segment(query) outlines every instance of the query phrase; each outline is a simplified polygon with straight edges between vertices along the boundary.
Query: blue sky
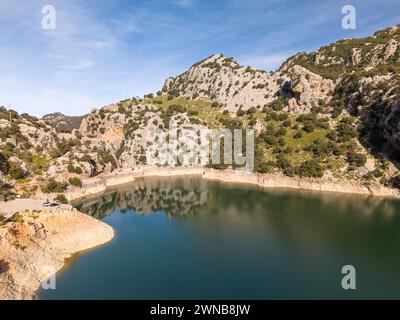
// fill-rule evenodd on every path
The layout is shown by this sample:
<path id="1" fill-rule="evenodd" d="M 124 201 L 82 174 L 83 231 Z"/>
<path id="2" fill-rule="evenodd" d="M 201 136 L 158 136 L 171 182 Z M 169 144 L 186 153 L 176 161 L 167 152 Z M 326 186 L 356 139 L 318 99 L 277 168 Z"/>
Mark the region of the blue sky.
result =
<path id="1" fill-rule="evenodd" d="M 289 56 L 299 51 L 311 51 L 342 38 L 367 36 L 380 29 L 400 23 L 400 0 L 394 0 L 313 0 L 90 0 L 28 0 L 0 0 L 0 105 L 39 116 L 52 112 L 59 111 L 69 115 L 85 114 L 94 106 L 98 107 L 127 98 L 159 90 L 167 77 L 176 75 L 184 71 L 194 63 L 214 53 L 220 53 L 234 57 L 242 64 L 273 71 Z M 343 30 L 341 26 L 341 7 L 347 3 L 357 8 L 357 30 Z M 56 30 L 43 30 L 41 24 L 43 5 L 54 5 L 57 15 Z"/>

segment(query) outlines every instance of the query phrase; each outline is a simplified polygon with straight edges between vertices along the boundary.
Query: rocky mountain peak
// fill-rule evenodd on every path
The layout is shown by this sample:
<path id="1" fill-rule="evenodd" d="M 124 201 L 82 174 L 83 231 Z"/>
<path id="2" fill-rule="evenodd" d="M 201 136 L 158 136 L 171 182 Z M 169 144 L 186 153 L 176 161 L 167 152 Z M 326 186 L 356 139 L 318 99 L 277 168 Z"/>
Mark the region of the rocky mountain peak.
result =
<path id="1" fill-rule="evenodd" d="M 43 116 L 42 119 L 45 123 L 55 128 L 58 132 L 71 133 L 73 129 L 79 129 L 79 128 L 84 117 L 85 116 L 68 116 L 63 114 L 59 112 L 54 113 L 48 114 Z"/>

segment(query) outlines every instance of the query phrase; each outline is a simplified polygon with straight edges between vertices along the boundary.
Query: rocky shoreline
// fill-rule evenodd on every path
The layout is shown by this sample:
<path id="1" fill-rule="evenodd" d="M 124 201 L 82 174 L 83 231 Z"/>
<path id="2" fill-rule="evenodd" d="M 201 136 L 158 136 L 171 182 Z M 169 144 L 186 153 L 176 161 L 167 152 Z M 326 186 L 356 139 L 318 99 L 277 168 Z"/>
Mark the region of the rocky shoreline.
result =
<path id="1" fill-rule="evenodd" d="M 137 178 L 152 177 L 168 177 L 190 175 L 194 175 L 199 176 L 204 179 L 213 180 L 224 182 L 252 184 L 265 188 L 283 188 L 314 191 L 344 193 L 385 197 L 400 198 L 400 190 L 395 189 L 382 186 L 378 184 L 366 184 L 356 181 L 327 178 L 316 179 L 314 178 L 308 178 L 290 177 L 278 174 L 247 173 L 235 170 L 219 170 L 201 167 L 186 167 L 164 168 L 143 167 L 129 172 L 118 172 L 112 175 L 99 177 L 84 181 L 82 188 L 76 188 L 70 191 L 65 194 L 66 198 L 71 201 L 103 193 L 109 188 L 134 182 Z"/>
<path id="2" fill-rule="evenodd" d="M 29 210 L 16 214 L 12 220 L 0 227 L 0 300 L 26 300 L 35 299 L 35 293 L 41 285 L 42 281 L 48 278 L 63 267 L 65 260 L 75 253 L 101 245 L 111 240 L 114 236 L 113 228 L 98 220 L 84 214 L 72 208 L 68 209 L 57 209 L 50 211 L 35 211 Z"/>

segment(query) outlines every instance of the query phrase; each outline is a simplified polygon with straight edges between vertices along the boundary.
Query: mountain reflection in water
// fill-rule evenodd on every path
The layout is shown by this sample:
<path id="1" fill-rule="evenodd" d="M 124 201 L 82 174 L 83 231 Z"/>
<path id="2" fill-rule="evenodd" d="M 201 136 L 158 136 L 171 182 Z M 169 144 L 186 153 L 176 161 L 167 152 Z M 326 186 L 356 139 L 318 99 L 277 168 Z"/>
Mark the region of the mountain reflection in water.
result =
<path id="1" fill-rule="evenodd" d="M 206 204 L 208 197 L 208 192 L 205 186 L 202 187 L 198 179 L 189 179 L 189 181 L 182 181 L 172 186 L 169 180 L 159 180 L 152 178 L 138 179 L 134 184 L 125 186 L 115 191 L 110 191 L 93 200 L 88 200 L 77 204 L 76 208 L 81 211 L 96 218 L 101 219 L 108 215 L 111 215 L 117 208 L 122 212 L 133 211 L 137 214 L 144 215 L 162 211 L 169 217 L 173 218 L 186 217 L 195 214 L 200 206 Z"/>

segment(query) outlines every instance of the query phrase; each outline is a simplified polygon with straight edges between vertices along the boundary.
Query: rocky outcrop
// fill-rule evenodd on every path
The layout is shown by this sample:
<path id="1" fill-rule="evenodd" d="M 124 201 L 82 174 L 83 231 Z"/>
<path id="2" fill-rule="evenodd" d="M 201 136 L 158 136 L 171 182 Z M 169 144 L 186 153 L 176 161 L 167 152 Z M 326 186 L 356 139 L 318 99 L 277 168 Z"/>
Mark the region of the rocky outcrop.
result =
<path id="1" fill-rule="evenodd" d="M 199 97 L 209 98 L 221 105 L 223 110 L 227 110 L 231 112 L 235 112 L 240 109 L 247 110 L 251 107 L 261 107 L 270 103 L 276 99 L 283 83 L 289 80 L 288 76 L 283 73 L 275 73 L 267 72 L 248 67 L 241 66 L 231 58 L 227 58 L 220 54 L 216 54 L 196 64 L 184 73 L 174 78 L 167 79 L 162 90 L 163 94 L 170 94 L 176 96 L 183 96 L 195 99 Z"/>
<path id="2" fill-rule="evenodd" d="M 321 100 L 322 101 L 327 104 L 331 99 L 335 85 L 333 81 L 328 79 L 325 79 L 318 75 L 313 73 L 302 67 L 297 65 L 288 70 L 291 80 L 286 89 L 283 95 L 288 101 L 288 111 L 292 113 L 299 114 L 310 112 L 312 107 L 315 107 L 319 105 Z"/>
<path id="3" fill-rule="evenodd" d="M 35 291 L 39 288 L 41 282 L 49 277 L 63 266 L 65 259 L 77 252 L 95 247 L 111 240 L 114 236 L 114 232 L 111 227 L 74 209 L 68 210 L 57 209 L 49 212 L 28 211 L 16 214 L 13 219 L 0 228 L 0 300 L 33 299 Z"/>
<path id="4" fill-rule="evenodd" d="M 163 88 L 163 93 L 193 98 L 204 97 L 211 99 L 219 103 L 222 110 L 227 110 L 231 112 L 236 112 L 240 109 L 245 111 L 252 107 L 266 107 L 280 97 L 286 98 L 287 109 L 291 112 L 298 114 L 307 112 L 321 100 L 325 101 L 329 100 L 335 83 L 297 65 L 282 69 L 277 72 L 267 72 L 247 67 L 243 67 L 231 58 L 226 58 L 221 55 L 214 55 L 197 64 L 184 73 L 174 78 L 167 79 Z"/>

